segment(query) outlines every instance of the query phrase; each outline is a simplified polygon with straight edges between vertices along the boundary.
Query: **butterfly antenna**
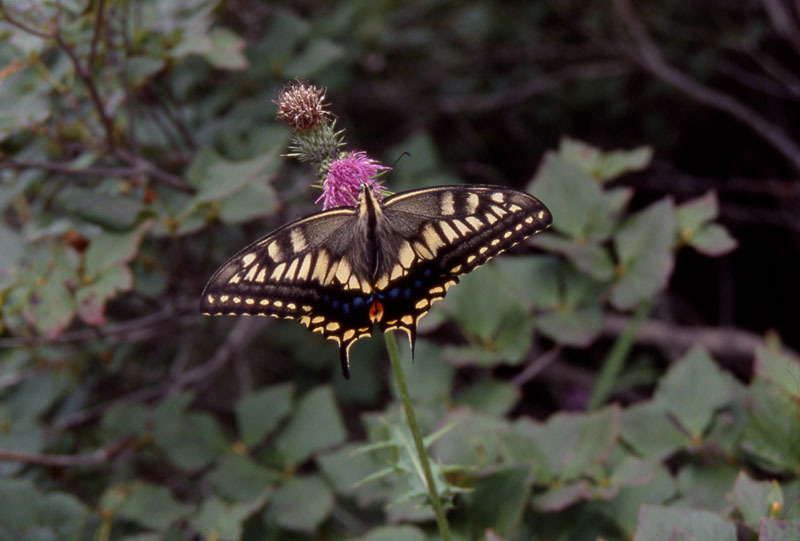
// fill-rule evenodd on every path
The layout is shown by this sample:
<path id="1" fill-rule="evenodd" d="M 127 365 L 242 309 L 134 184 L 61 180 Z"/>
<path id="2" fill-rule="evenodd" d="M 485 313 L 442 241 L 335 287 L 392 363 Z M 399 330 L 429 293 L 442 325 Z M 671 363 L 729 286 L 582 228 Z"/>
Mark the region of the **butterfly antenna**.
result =
<path id="1" fill-rule="evenodd" d="M 407 157 L 411 158 L 411 154 L 407 151 L 405 151 L 399 155 L 394 162 L 391 167 L 392 169 L 396 167 L 397 164 L 402 158 Z"/>

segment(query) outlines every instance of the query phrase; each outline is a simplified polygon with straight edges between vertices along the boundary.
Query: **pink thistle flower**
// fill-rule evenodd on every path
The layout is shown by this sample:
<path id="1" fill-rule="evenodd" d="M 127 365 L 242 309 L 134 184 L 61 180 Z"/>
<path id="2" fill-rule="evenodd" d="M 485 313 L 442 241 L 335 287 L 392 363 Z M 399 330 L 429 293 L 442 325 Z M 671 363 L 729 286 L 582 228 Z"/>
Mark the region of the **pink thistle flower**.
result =
<path id="1" fill-rule="evenodd" d="M 355 206 L 358 200 L 359 191 L 362 184 L 368 184 L 380 200 L 385 187 L 377 183 L 376 175 L 383 171 L 391 169 L 368 157 L 364 151 L 344 153 L 332 163 L 328 171 L 327 176 L 323 184 L 323 193 L 314 203 L 324 200 L 323 210 L 341 206 Z"/>

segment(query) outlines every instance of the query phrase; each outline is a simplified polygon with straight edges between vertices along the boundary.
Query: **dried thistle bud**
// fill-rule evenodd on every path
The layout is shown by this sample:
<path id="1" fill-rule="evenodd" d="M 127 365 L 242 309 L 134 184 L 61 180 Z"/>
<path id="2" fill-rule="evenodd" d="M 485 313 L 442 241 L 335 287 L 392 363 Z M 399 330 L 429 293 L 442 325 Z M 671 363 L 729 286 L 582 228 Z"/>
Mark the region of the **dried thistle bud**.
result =
<path id="1" fill-rule="evenodd" d="M 304 131 L 317 126 L 322 123 L 325 118 L 329 113 L 324 109 L 329 105 L 324 102 L 325 98 L 325 89 L 320 89 L 298 79 L 287 84 L 278 95 L 277 106 L 277 119 L 294 131 Z"/>

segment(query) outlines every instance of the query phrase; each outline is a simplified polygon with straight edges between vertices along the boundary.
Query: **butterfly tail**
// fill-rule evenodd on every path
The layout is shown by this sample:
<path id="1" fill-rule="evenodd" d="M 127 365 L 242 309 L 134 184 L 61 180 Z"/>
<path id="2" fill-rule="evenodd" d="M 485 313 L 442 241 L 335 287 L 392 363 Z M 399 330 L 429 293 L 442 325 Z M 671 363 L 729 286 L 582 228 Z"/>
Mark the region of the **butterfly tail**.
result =
<path id="1" fill-rule="evenodd" d="M 348 348 L 344 343 L 340 347 L 340 360 L 342 371 L 344 378 L 348 380 L 350 379 L 349 360 L 349 352 Z"/>

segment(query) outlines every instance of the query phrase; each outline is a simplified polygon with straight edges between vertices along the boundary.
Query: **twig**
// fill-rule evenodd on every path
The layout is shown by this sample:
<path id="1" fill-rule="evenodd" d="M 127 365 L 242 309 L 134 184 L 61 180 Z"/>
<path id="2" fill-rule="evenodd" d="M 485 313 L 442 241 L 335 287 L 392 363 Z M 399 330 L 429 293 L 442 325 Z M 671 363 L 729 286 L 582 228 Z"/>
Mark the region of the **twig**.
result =
<path id="1" fill-rule="evenodd" d="M 563 345 L 557 344 L 546 352 L 529 363 L 525 369 L 510 380 L 511 384 L 517 387 L 522 387 L 544 370 L 562 354 L 563 350 Z"/>
<path id="2" fill-rule="evenodd" d="M 83 177 L 90 176 L 113 177 L 129 177 L 146 171 L 136 167 L 118 167 L 106 166 L 74 167 L 64 164 L 52 162 L 26 161 L 16 161 L 3 158 L 0 162 L 0 170 L 7 169 L 19 170 L 34 169 L 39 169 L 58 173 L 66 175 Z"/>
<path id="3" fill-rule="evenodd" d="M 89 454 L 81 455 L 43 454 L 9 450 L 0 448 L 0 461 L 11 461 L 32 464 L 65 468 L 98 466 L 106 463 L 121 452 L 135 440 L 132 436 L 125 436 Z"/>
<path id="4" fill-rule="evenodd" d="M 592 79 L 617 77 L 630 71 L 628 67 L 618 62 L 610 61 L 601 61 L 567 66 L 552 73 L 533 76 L 529 82 L 503 91 L 482 95 L 446 97 L 439 102 L 440 108 L 447 113 L 463 112 L 482 112 L 500 109 L 526 100 L 535 95 L 550 92 L 573 80 Z"/>
<path id="5" fill-rule="evenodd" d="M 95 405 L 64 417 L 55 422 L 51 427 L 52 431 L 59 432 L 83 424 L 100 416 L 111 407 L 123 403 L 131 403 L 146 402 L 162 396 L 174 393 L 189 387 L 195 387 L 201 390 L 214 381 L 214 376 L 225 367 L 232 357 L 249 343 L 255 335 L 258 329 L 255 317 L 245 318 L 239 320 L 211 358 L 194 368 L 176 376 L 170 381 L 124 394 L 106 402 Z"/>
<path id="6" fill-rule="evenodd" d="M 651 319 L 642 323 L 636 333 L 636 342 L 643 344 L 670 347 L 677 347 L 683 349 L 696 345 L 704 347 L 711 353 L 721 357 L 752 357 L 757 347 L 766 345 L 764 339 L 753 332 L 737 328 L 699 327 L 688 327 Z M 629 327 L 631 318 L 614 314 L 606 314 L 602 333 L 607 336 L 618 336 Z"/>
<path id="7" fill-rule="evenodd" d="M 236 353 L 249 344 L 258 329 L 257 318 L 251 317 L 242 317 L 236 323 L 227 336 L 225 340 L 217 349 L 213 356 L 202 364 L 180 374 L 171 384 L 170 393 L 189 386 L 195 386 L 202 390 L 208 384 L 214 381 L 213 377 L 225 366 Z"/>
<path id="8" fill-rule="evenodd" d="M 725 112 L 746 125 L 761 136 L 792 165 L 795 170 L 800 172 L 800 147 L 778 126 L 770 122 L 756 111 L 729 95 L 703 85 L 667 63 L 657 46 L 648 33 L 646 28 L 637 15 L 629 0 L 613 0 L 616 9 L 631 35 L 638 49 L 636 59 L 642 67 L 661 80 L 687 94 L 695 100 L 705 105 Z"/>
<path id="9" fill-rule="evenodd" d="M 181 178 L 165 171 L 140 156 L 133 154 L 122 148 L 118 148 L 114 149 L 115 156 L 136 167 L 141 169 L 155 178 L 179 190 L 189 193 L 194 193 L 196 188 Z"/>
<path id="10" fill-rule="evenodd" d="M 0 13 L 7 22 L 23 31 L 44 39 L 53 39 L 54 35 L 37 29 L 27 25 L 10 16 L 5 6 L 4 2 L 0 0 Z"/>
<path id="11" fill-rule="evenodd" d="M 770 21 L 771 25 L 777 34 L 791 44 L 797 54 L 800 54 L 800 29 L 794 22 L 793 17 L 787 6 L 785 6 L 781 0 L 760 0 Z"/>
<path id="12" fill-rule="evenodd" d="M 171 331 L 172 327 L 164 325 L 173 321 L 183 325 L 185 318 L 195 322 L 197 318 L 196 312 L 197 308 L 196 302 L 189 300 L 184 300 L 167 306 L 160 311 L 140 317 L 117 323 L 113 323 L 97 328 L 87 328 L 63 333 L 53 340 L 45 337 L 16 337 L 0 338 L 0 349 L 5 349 L 50 344 L 78 343 L 95 340 L 104 340 L 111 344 L 134 342 L 141 340 L 143 332 L 146 336 L 152 331 L 159 333 Z"/>
<path id="13" fill-rule="evenodd" d="M 90 45 L 87 63 L 88 69 L 91 70 L 95 60 L 97 51 L 97 47 L 100 35 L 102 32 L 104 21 L 104 10 L 105 0 L 97 0 L 96 5 L 96 9 L 97 13 L 95 26 Z"/>

